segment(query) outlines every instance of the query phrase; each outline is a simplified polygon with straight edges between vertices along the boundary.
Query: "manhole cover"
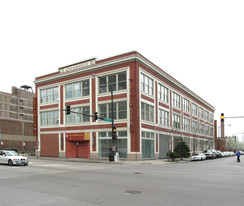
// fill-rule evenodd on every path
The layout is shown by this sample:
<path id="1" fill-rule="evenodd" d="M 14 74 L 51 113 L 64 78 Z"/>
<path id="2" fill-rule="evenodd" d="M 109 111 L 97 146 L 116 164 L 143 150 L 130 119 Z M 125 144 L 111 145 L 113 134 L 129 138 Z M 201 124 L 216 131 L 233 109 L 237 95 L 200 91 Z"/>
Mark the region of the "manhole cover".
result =
<path id="1" fill-rule="evenodd" d="M 132 195 L 143 193 L 141 191 L 135 190 L 128 190 L 124 192 L 127 194 Z"/>
<path id="2" fill-rule="evenodd" d="M 137 172 L 132 173 L 135 174 L 141 174 L 143 173 Z"/>

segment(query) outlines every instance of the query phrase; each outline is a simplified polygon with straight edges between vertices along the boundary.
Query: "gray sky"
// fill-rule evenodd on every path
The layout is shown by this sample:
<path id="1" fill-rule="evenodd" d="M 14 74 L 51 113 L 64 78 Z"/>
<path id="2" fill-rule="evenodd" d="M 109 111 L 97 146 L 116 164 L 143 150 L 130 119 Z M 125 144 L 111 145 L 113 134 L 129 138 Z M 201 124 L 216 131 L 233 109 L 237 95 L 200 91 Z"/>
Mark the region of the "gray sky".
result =
<path id="1" fill-rule="evenodd" d="M 31 85 L 34 89 L 33 81 L 36 77 L 57 71 L 59 67 L 64 66 L 94 57 L 101 59 L 132 50 L 136 50 L 215 107 L 215 119 L 220 120 L 220 113 L 224 112 L 226 116 L 244 116 L 243 98 L 244 38 L 244 0 L 206 0 L 202 1 L 196 0 L 153 0 L 149 1 L 139 0 L 91 0 L 87 1 L 79 0 L 21 0 L 12 0 L 10 1 L 0 1 L 0 66 L 2 73 L 0 77 L 0 91 L 11 92 L 11 86 Z M 244 132 L 244 119 L 226 119 L 226 134 L 231 135 L 237 132 Z"/>

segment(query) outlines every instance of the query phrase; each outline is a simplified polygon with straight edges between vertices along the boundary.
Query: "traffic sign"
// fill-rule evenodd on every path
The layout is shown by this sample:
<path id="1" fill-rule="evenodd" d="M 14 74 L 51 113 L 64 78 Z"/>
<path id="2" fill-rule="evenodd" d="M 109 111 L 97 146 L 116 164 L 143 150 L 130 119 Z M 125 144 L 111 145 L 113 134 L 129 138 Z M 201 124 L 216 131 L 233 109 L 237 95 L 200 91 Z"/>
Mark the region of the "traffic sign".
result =
<path id="1" fill-rule="evenodd" d="M 104 121 L 111 122 L 112 122 L 112 119 L 108 118 L 104 118 Z"/>

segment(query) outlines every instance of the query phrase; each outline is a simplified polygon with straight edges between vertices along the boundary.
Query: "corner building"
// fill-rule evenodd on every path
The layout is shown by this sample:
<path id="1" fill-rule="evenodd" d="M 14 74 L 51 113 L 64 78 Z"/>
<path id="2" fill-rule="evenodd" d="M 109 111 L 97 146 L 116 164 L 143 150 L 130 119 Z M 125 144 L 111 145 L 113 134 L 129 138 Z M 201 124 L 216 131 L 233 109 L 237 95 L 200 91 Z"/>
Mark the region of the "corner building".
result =
<path id="1" fill-rule="evenodd" d="M 187 143 L 192 153 L 214 148 L 214 107 L 140 54 L 135 51 L 100 60 L 95 58 L 60 68 L 57 72 L 35 78 L 37 105 L 37 151 L 37 155 L 55 157 L 73 158 L 108 159 L 111 146 L 111 122 L 107 122 L 100 119 L 96 121 L 91 117 L 82 114 L 92 115 L 97 111 L 99 117 L 112 118 L 111 95 L 109 87 L 113 88 L 114 125 L 117 129 L 117 136 L 116 147 L 120 157 L 129 160 L 136 160 L 166 158 L 166 154 L 169 150 L 173 151 L 176 144 L 182 139 Z M 66 105 L 70 105 L 73 113 L 66 115 L 64 110 Z"/>

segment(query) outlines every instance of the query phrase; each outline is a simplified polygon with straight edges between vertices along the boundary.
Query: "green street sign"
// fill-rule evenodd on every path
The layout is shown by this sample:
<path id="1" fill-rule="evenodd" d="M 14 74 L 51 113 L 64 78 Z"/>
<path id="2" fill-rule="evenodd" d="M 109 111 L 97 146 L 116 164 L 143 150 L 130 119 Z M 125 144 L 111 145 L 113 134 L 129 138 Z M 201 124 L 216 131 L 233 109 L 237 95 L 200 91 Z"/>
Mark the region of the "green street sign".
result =
<path id="1" fill-rule="evenodd" d="M 104 118 L 104 121 L 111 122 L 112 122 L 112 119 L 108 118 Z"/>

